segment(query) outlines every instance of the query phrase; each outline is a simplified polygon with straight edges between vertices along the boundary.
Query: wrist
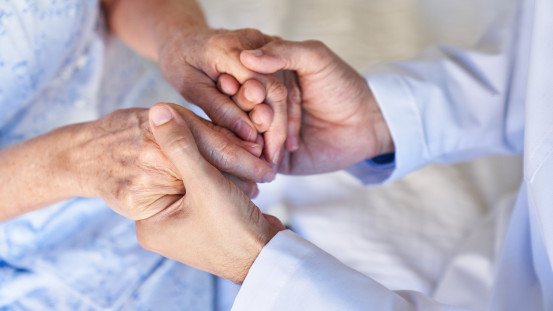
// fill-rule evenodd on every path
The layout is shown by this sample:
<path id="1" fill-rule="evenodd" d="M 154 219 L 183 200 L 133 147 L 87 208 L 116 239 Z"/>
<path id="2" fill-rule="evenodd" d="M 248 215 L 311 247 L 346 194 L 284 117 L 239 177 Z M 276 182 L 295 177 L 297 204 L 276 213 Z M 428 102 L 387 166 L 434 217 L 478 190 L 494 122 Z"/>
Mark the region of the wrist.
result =
<path id="1" fill-rule="evenodd" d="M 264 227 L 259 234 L 253 234 L 250 245 L 251 246 L 246 248 L 249 255 L 248 258 L 242 266 L 237 271 L 234 275 L 231 280 L 239 284 L 243 283 L 250 269 L 261 252 L 266 245 L 281 231 L 287 229 L 280 222 L 277 218 L 269 218 L 263 227 Z M 265 215 L 265 218 L 274 216 L 269 216 Z"/>
<path id="2" fill-rule="evenodd" d="M 66 183 L 72 191 L 72 196 L 89 197 L 94 197 L 99 196 L 96 190 L 95 184 L 93 181 L 95 175 L 91 170 L 94 164 L 95 166 L 98 160 L 95 155 L 95 150 L 91 150 L 92 144 L 94 140 L 93 134 L 94 122 L 75 124 L 60 129 L 63 133 L 65 143 L 57 152 L 53 161 L 55 162 L 54 166 L 59 168 L 60 176 L 64 176 Z"/>
<path id="3" fill-rule="evenodd" d="M 165 54 L 164 51 L 168 50 L 170 51 L 176 49 L 183 53 L 182 48 L 186 47 L 185 42 L 190 41 L 195 36 L 199 34 L 210 30 L 202 15 L 202 17 L 197 19 L 177 18 L 172 20 L 162 17 L 155 22 L 154 41 L 156 54 L 154 59 L 159 62 L 161 55 Z"/>
<path id="4" fill-rule="evenodd" d="M 45 135 L 32 140 L 26 143 L 32 150 L 40 151 L 40 160 L 34 159 L 34 165 L 28 168 L 33 171 L 37 178 L 41 179 L 47 186 L 44 187 L 45 191 L 45 197 L 52 197 L 46 201 L 53 202 L 77 196 L 82 196 L 83 192 L 77 178 L 75 178 L 78 169 L 72 165 L 75 139 L 77 135 L 78 129 L 81 125 L 76 124 L 59 128 Z"/>

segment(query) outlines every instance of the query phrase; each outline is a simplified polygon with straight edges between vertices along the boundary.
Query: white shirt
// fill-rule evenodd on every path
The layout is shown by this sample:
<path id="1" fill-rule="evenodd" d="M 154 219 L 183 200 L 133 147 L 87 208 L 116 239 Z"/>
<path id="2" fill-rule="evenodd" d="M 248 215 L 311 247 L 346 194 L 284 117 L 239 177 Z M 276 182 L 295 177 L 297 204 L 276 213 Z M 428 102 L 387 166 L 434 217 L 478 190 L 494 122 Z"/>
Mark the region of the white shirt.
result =
<path id="1" fill-rule="evenodd" d="M 234 310 L 445 310 L 468 309 L 493 310 L 553 310 L 553 192 L 550 185 L 553 174 L 553 38 L 550 33 L 553 28 L 553 1 L 548 0 L 505 2 L 504 11 L 498 11 L 495 21 L 473 50 L 463 50 L 442 45 L 430 50 L 417 60 L 383 67 L 367 78 L 388 123 L 396 146 L 396 159 L 393 168 L 379 168 L 363 163 L 350 170 L 365 182 L 380 182 L 400 177 L 431 162 L 456 162 L 496 153 L 524 153 L 524 180 L 504 240 L 491 295 L 485 302 L 474 303 L 470 294 L 478 289 L 471 288 L 470 275 L 460 278 L 455 286 L 440 289 L 440 293 L 431 297 L 412 291 L 390 291 L 370 278 L 346 266 L 314 245 L 287 230 L 276 235 L 262 251 L 252 266 L 234 304 Z"/>

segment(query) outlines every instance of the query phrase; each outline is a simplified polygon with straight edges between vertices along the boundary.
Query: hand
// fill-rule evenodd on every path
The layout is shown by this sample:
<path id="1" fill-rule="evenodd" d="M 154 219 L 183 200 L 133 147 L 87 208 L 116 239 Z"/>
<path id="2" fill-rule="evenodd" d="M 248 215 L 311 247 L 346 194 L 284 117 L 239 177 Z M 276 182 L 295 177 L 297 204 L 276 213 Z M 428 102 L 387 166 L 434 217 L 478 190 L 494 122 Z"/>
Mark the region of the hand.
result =
<path id="1" fill-rule="evenodd" d="M 168 81 L 189 101 L 199 105 L 216 124 L 230 129 L 240 137 L 248 141 L 256 142 L 258 132 L 264 133 L 265 153 L 266 160 L 276 163 L 286 139 L 289 119 L 297 123 L 298 118 L 293 116 L 288 117 L 287 101 L 295 99 L 288 96 L 287 88 L 273 75 L 258 74 L 243 66 L 239 57 L 242 50 L 259 48 L 275 39 L 250 28 L 232 31 L 203 28 L 195 31 L 177 32 L 162 45 L 158 54 L 161 68 Z M 221 83 L 218 88 L 216 81 L 222 74 Z M 238 84 L 248 86 L 239 91 Z M 229 96 L 240 99 L 234 102 Z M 297 130 L 290 134 L 297 137 Z"/>
<path id="2" fill-rule="evenodd" d="M 279 172 L 290 174 L 310 174 L 328 172 L 342 169 L 359 162 L 394 150 L 393 142 L 388 127 L 365 79 L 324 45 L 316 41 L 297 42 L 283 41 L 272 41 L 260 49 L 241 52 L 241 61 L 248 69 L 261 73 L 270 74 L 283 70 L 295 70 L 298 76 L 301 93 L 302 118 L 299 148 L 296 152 L 285 153 L 279 167 Z M 249 87 L 245 84 L 242 88 Z"/>
<path id="3" fill-rule="evenodd" d="M 82 196 L 98 196 L 103 198 L 109 206 L 122 215 L 135 220 L 148 218 L 160 212 L 183 195 L 185 190 L 179 172 L 163 153 L 155 141 L 150 129 L 147 109 L 129 109 L 115 112 L 97 121 L 83 124 L 69 155 L 65 156 L 76 174 L 74 179 L 79 181 Z M 180 106 L 171 105 L 187 123 L 186 131 L 191 131 L 198 142 L 202 153 L 210 162 L 221 170 L 236 177 L 231 178 L 247 193 L 254 196 L 257 192 L 256 186 L 252 181 L 267 181 L 273 178 L 272 168 L 264 161 L 260 160 L 261 146 L 255 143 L 243 142 L 227 130 L 213 125 Z"/>
<path id="4" fill-rule="evenodd" d="M 264 215 L 235 185 L 224 178 L 218 170 L 203 158 L 194 140 L 193 133 L 187 129 L 187 123 L 177 112 L 166 105 L 156 105 L 150 111 L 151 128 L 156 141 L 170 161 L 175 164 L 177 174 L 182 177 L 181 185 L 187 192 L 174 197 L 163 211 L 149 218 L 137 221 L 136 226 L 138 240 L 143 247 L 180 262 L 236 282 L 242 282 L 255 259 L 263 247 L 280 230 L 285 229 L 275 217 Z"/>

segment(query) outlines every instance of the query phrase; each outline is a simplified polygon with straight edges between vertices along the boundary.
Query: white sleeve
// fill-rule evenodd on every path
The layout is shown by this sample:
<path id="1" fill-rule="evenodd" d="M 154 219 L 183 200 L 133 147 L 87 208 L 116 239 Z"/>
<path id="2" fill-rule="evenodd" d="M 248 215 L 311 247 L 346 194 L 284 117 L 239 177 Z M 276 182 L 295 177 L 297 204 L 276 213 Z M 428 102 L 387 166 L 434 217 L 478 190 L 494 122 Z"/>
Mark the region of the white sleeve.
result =
<path id="1" fill-rule="evenodd" d="M 266 245 L 252 266 L 238 294 L 232 310 L 287 310 L 291 311 L 330 310 L 378 310 L 382 311 L 397 310 L 423 310 L 427 311 L 440 310 L 460 310 L 460 309 L 440 304 L 420 293 L 409 291 L 390 291 L 372 279 L 348 267 L 327 253 L 288 230 L 279 233 Z"/>
<path id="2" fill-rule="evenodd" d="M 379 182 L 400 177 L 431 162 L 443 162 L 448 163 L 469 160 L 483 155 L 520 153 L 523 147 L 524 125 L 524 101 L 526 89 L 528 54 L 528 45 L 523 43 L 529 36 L 531 23 L 522 23 L 529 11 L 530 2 L 505 1 L 493 22 L 474 48 L 470 50 L 447 46 L 438 46 L 427 51 L 417 60 L 397 63 L 380 67 L 366 78 L 380 106 L 391 132 L 396 148 L 395 165 L 382 169 L 363 162 L 348 170 L 366 183 Z"/>

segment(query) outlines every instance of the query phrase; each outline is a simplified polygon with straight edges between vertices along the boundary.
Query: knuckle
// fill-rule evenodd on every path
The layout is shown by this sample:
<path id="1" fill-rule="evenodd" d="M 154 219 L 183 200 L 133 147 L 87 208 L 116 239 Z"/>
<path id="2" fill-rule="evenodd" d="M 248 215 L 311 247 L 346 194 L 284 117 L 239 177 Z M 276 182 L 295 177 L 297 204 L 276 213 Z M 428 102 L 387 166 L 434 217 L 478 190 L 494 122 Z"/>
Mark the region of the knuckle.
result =
<path id="1" fill-rule="evenodd" d="M 179 135 L 174 135 L 168 142 L 169 147 L 171 151 L 177 154 L 185 154 L 189 155 L 193 154 L 198 151 L 194 141 L 185 136 Z"/>
<path id="2" fill-rule="evenodd" d="M 218 32 L 208 37 L 206 41 L 208 46 L 216 46 L 220 45 L 224 40 L 225 42 L 226 35 L 223 33 Z"/>
<path id="3" fill-rule="evenodd" d="M 264 39 L 264 36 L 262 32 L 257 29 L 251 28 L 245 28 L 243 30 L 246 36 L 255 41 L 259 41 Z"/>
<path id="4" fill-rule="evenodd" d="M 322 42 L 318 40 L 309 40 L 304 42 L 305 46 L 311 51 L 312 57 L 313 57 L 317 59 L 324 59 L 328 57 L 329 55 L 329 50 L 327 46 Z"/>
<path id="5" fill-rule="evenodd" d="M 228 102 L 223 102 L 214 108 L 209 116 L 213 120 L 214 124 L 231 129 L 235 129 L 241 122 L 242 118 L 242 111 L 239 107 L 234 104 L 226 103 Z"/>
<path id="6" fill-rule="evenodd" d="M 225 171 L 231 168 L 233 164 L 238 163 L 235 147 L 229 143 L 226 143 L 216 149 L 213 149 L 213 158 L 215 162 L 216 166 Z"/>
<path id="7" fill-rule="evenodd" d="M 130 108 L 126 109 L 120 109 L 113 112 L 101 119 L 100 126 L 104 128 L 108 132 L 114 129 L 122 129 L 139 128 L 143 128 L 145 122 L 147 125 L 148 119 L 147 110 L 139 108 Z"/>
<path id="8" fill-rule="evenodd" d="M 226 103 L 219 103 L 212 108 L 209 114 L 209 116 L 215 123 L 220 124 L 222 123 L 224 125 L 229 118 L 229 114 L 228 110 L 227 105 Z"/>
<path id="9" fill-rule="evenodd" d="M 286 46 L 286 42 L 282 38 L 276 37 L 267 45 L 269 45 L 273 48 L 279 49 L 280 48 L 285 48 Z"/>
<path id="10" fill-rule="evenodd" d="M 306 40 L 308 41 L 304 41 L 304 43 L 305 45 L 313 50 L 316 50 L 321 51 L 326 50 L 326 46 L 322 41 L 316 40 Z"/>
<path id="11" fill-rule="evenodd" d="M 259 31 L 253 28 L 249 27 L 245 28 L 243 28 L 241 32 L 243 32 L 244 35 L 248 36 L 248 35 L 252 36 L 256 35 L 260 33 Z"/>

